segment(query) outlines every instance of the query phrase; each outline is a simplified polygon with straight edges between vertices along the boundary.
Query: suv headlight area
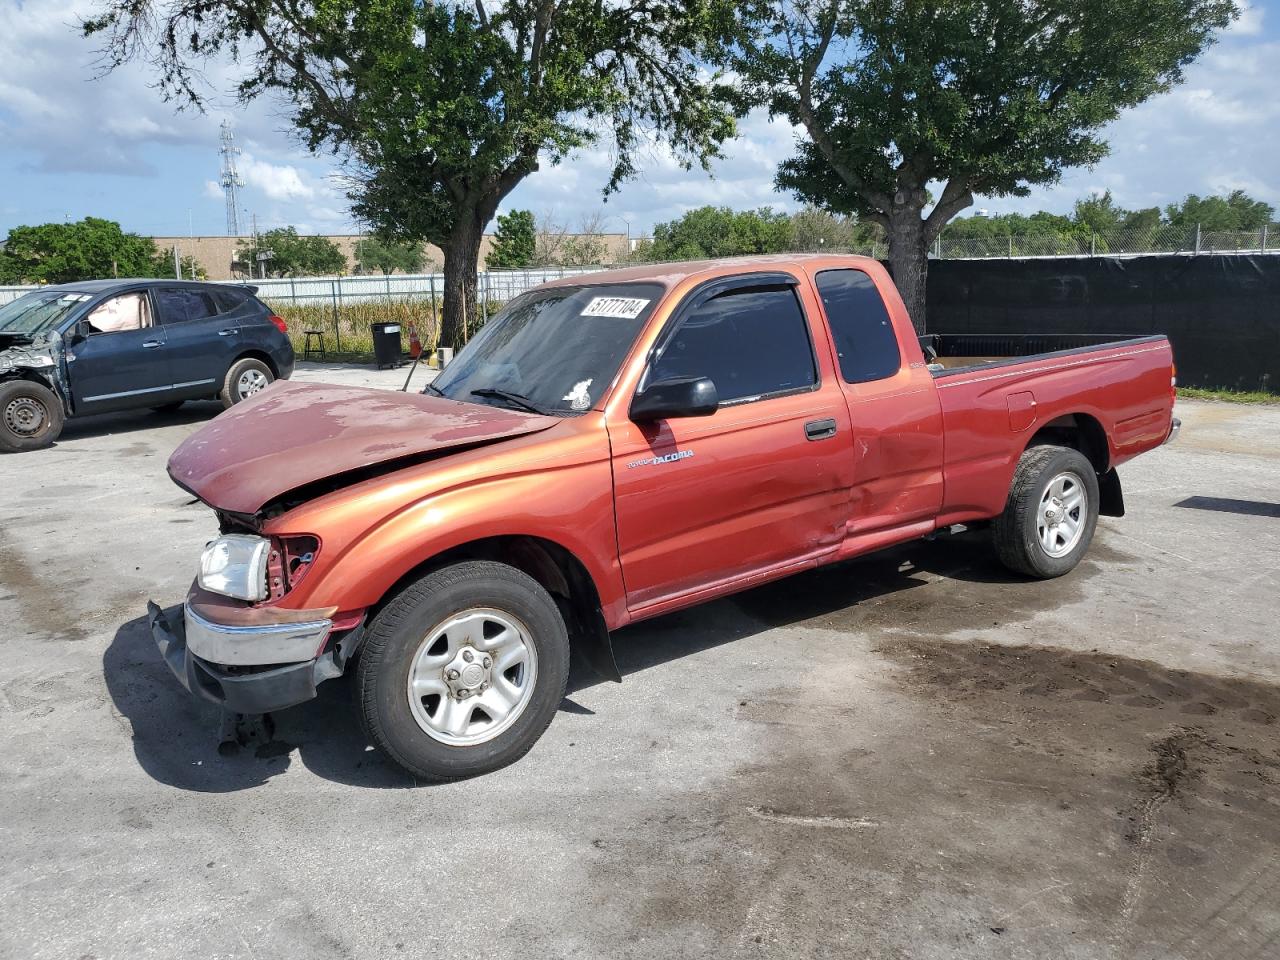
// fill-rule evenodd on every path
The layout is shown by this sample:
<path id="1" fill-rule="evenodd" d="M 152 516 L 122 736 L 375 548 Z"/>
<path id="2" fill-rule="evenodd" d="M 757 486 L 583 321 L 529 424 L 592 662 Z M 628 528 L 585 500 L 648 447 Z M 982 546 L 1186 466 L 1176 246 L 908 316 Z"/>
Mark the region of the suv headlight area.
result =
<path id="1" fill-rule="evenodd" d="M 210 541 L 201 555 L 198 582 L 201 588 L 216 593 L 248 601 L 262 601 L 268 596 L 267 567 L 271 544 L 270 540 L 257 536 L 241 534 L 227 534 Z"/>

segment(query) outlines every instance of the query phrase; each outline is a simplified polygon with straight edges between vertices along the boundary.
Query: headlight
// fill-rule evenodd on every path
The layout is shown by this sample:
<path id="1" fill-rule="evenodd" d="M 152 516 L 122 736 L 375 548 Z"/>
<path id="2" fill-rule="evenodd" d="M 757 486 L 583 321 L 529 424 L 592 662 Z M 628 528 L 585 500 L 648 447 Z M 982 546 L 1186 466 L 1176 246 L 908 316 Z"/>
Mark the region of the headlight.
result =
<path id="1" fill-rule="evenodd" d="M 250 601 L 261 601 L 267 597 L 267 568 L 270 540 L 251 535 L 231 534 L 218 537 L 207 545 L 201 557 L 198 583 L 204 589 L 224 595 Z"/>

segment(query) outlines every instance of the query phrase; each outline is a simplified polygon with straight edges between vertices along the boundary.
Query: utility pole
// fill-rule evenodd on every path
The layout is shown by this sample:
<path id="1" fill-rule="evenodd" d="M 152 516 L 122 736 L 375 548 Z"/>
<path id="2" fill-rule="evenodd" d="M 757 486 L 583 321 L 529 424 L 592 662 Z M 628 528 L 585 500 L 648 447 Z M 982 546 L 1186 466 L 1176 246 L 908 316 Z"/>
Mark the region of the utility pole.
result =
<path id="1" fill-rule="evenodd" d="M 226 228 L 228 236 L 240 236 L 238 208 L 238 190 L 244 186 L 243 180 L 238 173 L 235 159 L 241 151 L 234 143 L 234 137 L 229 121 L 223 119 L 220 136 L 222 161 L 220 182 L 223 189 L 226 203 Z"/>

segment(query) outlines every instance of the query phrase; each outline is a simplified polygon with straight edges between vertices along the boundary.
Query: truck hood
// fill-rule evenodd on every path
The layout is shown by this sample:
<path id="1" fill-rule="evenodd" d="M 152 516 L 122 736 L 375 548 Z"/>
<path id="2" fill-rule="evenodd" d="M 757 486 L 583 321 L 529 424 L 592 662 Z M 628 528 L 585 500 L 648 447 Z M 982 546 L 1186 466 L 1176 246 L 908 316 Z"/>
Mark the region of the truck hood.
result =
<path id="1" fill-rule="evenodd" d="M 380 467 L 388 471 L 428 459 L 443 452 L 490 443 L 544 430 L 556 424 L 559 419 L 420 394 L 374 389 L 281 381 L 222 414 L 185 440 L 175 451 L 168 462 L 168 474 L 180 486 L 216 509 L 249 515 L 286 494 L 324 481 L 348 476 L 355 483 Z"/>

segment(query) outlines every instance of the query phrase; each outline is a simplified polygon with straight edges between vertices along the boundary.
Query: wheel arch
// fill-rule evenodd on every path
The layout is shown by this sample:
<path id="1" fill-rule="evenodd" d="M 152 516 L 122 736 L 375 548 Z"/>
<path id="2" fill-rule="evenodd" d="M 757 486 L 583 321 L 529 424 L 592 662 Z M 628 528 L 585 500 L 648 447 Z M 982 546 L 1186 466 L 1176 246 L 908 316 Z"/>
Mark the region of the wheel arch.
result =
<path id="1" fill-rule="evenodd" d="M 240 351 L 228 367 L 228 371 L 243 359 L 255 359 L 265 363 L 271 372 L 274 379 L 280 379 L 280 372 L 276 363 L 267 351 L 257 348 L 251 348 Z"/>
<path id="2" fill-rule="evenodd" d="M 1083 412 L 1075 412 L 1059 416 L 1040 426 L 1028 441 L 1026 448 L 1048 444 L 1071 447 L 1082 453 L 1093 465 L 1096 472 L 1101 476 L 1110 469 L 1111 454 L 1106 431 L 1101 422 L 1091 414 Z"/>
<path id="3" fill-rule="evenodd" d="M 1075 412 L 1057 417 L 1040 427 L 1028 442 L 1026 449 L 1049 444 L 1068 447 L 1077 450 L 1091 462 L 1098 477 L 1100 502 L 1099 513 L 1105 516 L 1123 516 L 1125 511 L 1120 477 L 1111 464 L 1111 451 L 1106 429 L 1098 418 L 1086 412 Z"/>
<path id="4" fill-rule="evenodd" d="M 617 683 L 622 680 L 613 655 L 609 631 L 604 617 L 598 588 L 587 566 L 571 551 L 555 541 L 535 535 L 513 534 L 478 538 L 454 545 L 421 561 L 396 580 L 368 612 L 370 620 L 408 586 L 437 569 L 468 560 L 488 560 L 512 566 L 529 576 L 550 593 L 560 609 L 568 630 L 571 647 L 600 675 Z"/>

